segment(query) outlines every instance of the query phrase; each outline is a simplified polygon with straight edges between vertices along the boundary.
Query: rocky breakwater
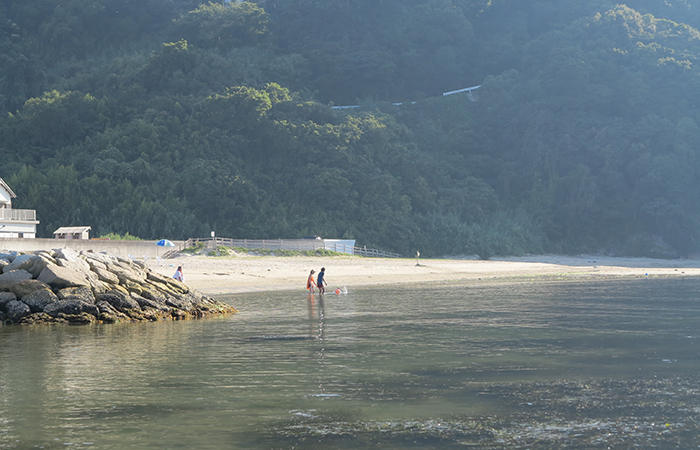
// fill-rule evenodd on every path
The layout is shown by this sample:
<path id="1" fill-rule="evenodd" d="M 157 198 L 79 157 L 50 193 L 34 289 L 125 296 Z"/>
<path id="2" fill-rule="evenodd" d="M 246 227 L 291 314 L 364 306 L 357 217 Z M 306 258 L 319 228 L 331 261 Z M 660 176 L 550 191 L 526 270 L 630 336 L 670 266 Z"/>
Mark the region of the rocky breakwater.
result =
<path id="1" fill-rule="evenodd" d="M 196 318 L 237 312 L 234 308 L 188 288 L 185 284 L 153 272 L 144 263 L 100 253 L 80 252 L 66 248 L 28 253 L 0 253 L 0 323 L 30 324 L 43 323 L 111 323 L 124 321 L 165 320 Z"/>

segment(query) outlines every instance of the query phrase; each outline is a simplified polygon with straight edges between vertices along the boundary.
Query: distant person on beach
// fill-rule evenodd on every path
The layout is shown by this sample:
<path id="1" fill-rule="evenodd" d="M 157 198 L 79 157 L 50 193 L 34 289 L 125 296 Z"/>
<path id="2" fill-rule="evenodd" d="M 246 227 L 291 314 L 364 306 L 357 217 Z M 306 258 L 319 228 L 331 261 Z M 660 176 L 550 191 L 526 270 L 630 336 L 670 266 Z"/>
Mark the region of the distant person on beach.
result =
<path id="1" fill-rule="evenodd" d="M 327 284 L 327 283 L 324 278 L 325 276 L 325 268 L 321 268 L 321 269 L 317 277 L 317 281 L 316 283 L 319 290 L 319 293 L 324 294 L 325 290 L 324 283 Z"/>
<path id="2" fill-rule="evenodd" d="M 307 289 L 309 289 L 311 294 L 315 293 L 314 292 L 314 286 L 316 286 L 313 275 L 315 272 L 316 271 L 312 270 L 311 269 L 310 274 L 307 280 Z"/>
<path id="3" fill-rule="evenodd" d="M 183 274 L 181 265 L 180 267 L 179 265 L 173 277 L 175 279 L 183 283 L 185 282 L 184 274 Z"/>

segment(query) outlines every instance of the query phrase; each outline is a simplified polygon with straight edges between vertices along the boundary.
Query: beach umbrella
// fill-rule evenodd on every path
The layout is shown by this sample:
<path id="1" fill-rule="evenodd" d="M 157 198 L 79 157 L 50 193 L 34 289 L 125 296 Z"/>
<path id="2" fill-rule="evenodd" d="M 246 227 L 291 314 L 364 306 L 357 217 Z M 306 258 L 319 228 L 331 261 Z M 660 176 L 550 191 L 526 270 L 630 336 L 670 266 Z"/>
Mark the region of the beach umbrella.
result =
<path id="1" fill-rule="evenodd" d="M 172 241 L 165 239 L 161 239 L 155 243 L 156 246 L 161 247 L 175 247 L 175 245 Z M 157 251 L 157 257 L 159 257 L 159 251 Z"/>

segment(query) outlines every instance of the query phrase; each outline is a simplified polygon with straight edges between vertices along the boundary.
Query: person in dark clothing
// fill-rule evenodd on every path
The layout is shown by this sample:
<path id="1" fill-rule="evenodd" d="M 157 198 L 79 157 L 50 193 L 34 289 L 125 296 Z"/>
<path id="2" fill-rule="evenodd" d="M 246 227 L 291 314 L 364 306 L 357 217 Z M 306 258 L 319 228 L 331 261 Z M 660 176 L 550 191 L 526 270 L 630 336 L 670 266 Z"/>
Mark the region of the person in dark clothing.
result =
<path id="1" fill-rule="evenodd" d="M 319 290 L 319 293 L 323 294 L 325 293 L 324 282 L 327 286 L 327 283 L 324 278 L 325 276 L 325 268 L 321 268 L 321 270 L 318 275 L 317 278 L 316 284 Z"/>

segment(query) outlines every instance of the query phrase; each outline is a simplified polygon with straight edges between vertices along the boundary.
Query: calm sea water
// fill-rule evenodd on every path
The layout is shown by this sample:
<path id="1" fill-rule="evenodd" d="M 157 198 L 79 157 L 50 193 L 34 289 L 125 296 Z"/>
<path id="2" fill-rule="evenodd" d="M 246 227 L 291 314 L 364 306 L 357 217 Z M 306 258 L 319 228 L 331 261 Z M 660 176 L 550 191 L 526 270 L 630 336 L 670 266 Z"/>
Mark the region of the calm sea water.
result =
<path id="1" fill-rule="evenodd" d="M 0 449 L 55 448 L 289 449 L 296 448 L 559 448 L 568 445 L 578 448 L 645 448 L 698 448 L 700 415 L 700 279 L 678 278 L 469 286 L 457 284 L 348 289 L 348 294 L 309 297 L 299 292 L 241 295 L 228 299 L 241 313 L 229 317 L 194 321 L 83 326 L 0 327 Z"/>

